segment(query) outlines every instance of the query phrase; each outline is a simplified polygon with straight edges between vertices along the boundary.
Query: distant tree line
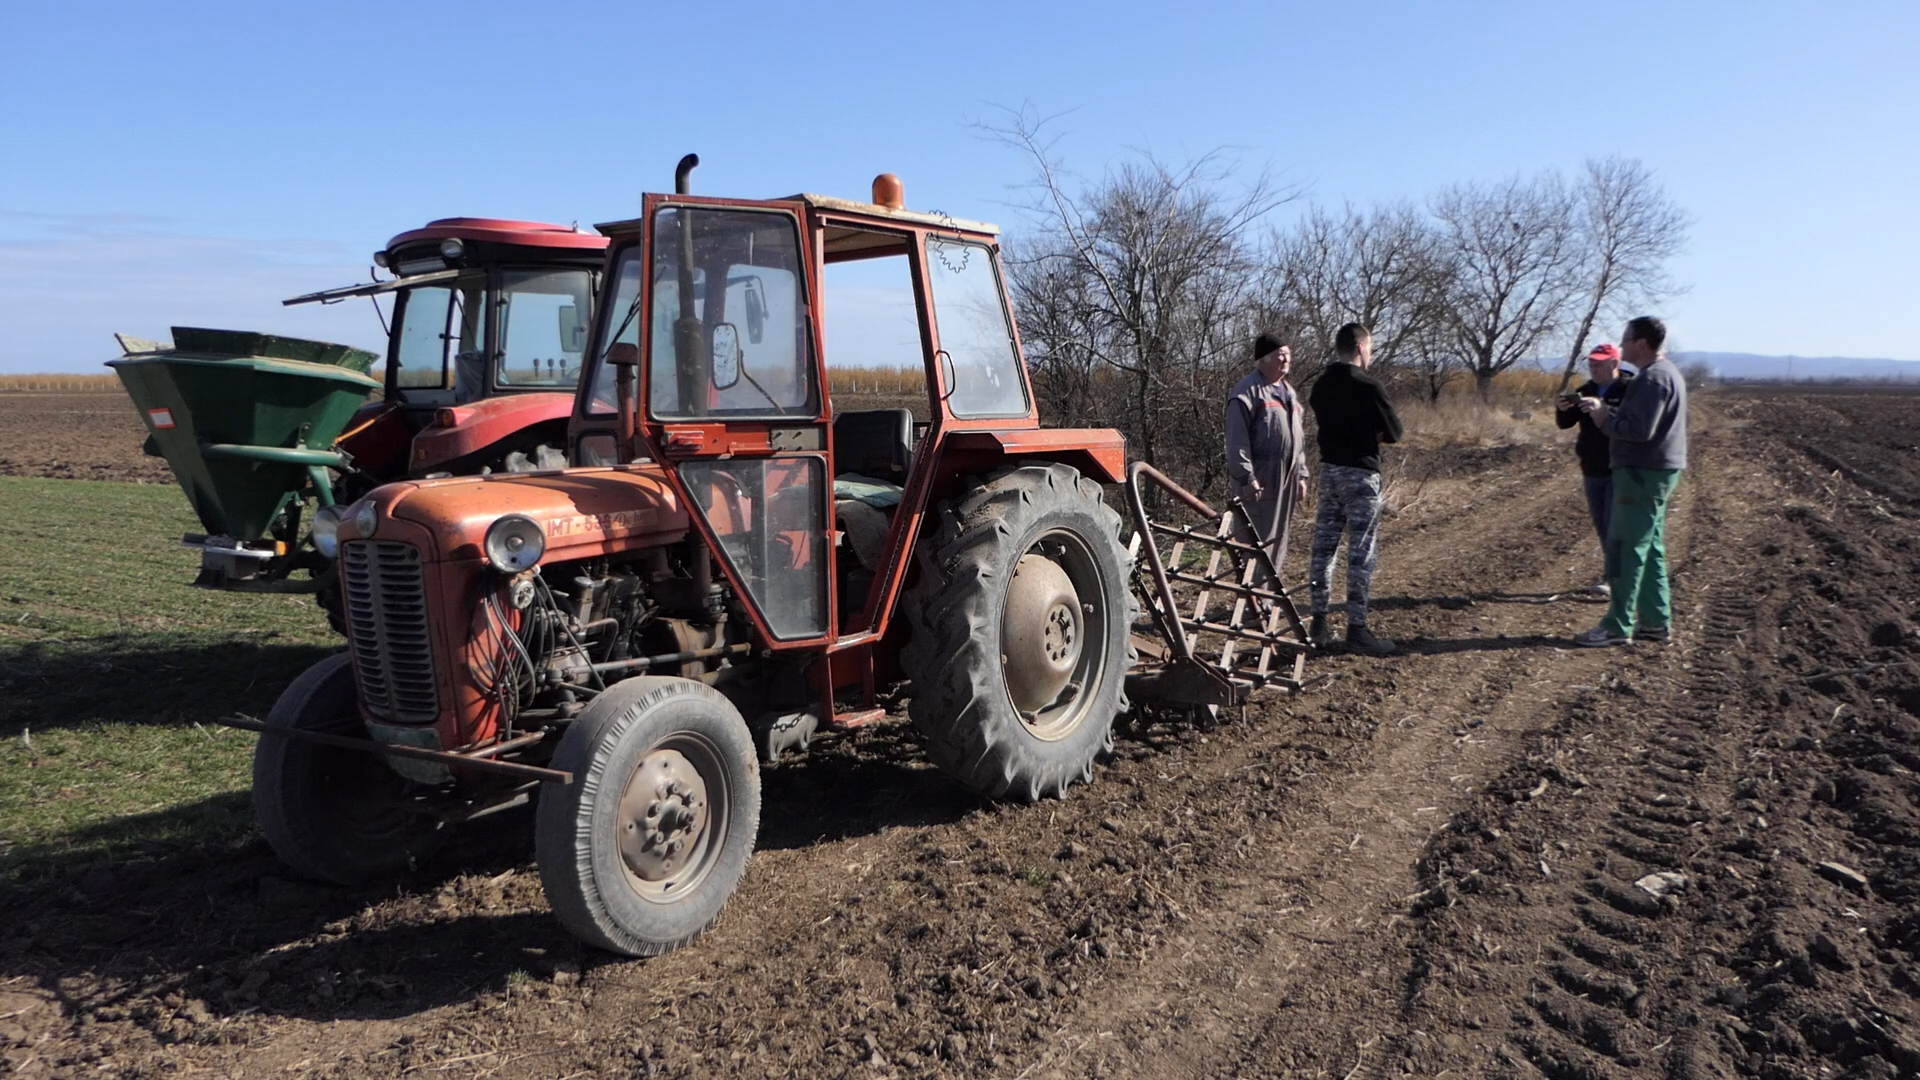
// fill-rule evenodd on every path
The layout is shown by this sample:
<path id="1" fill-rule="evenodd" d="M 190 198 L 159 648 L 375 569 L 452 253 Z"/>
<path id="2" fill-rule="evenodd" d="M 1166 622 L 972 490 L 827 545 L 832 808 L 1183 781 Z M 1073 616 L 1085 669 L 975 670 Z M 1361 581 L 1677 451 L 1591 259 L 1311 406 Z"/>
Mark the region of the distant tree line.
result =
<path id="1" fill-rule="evenodd" d="M 1033 168 L 1023 226 L 1011 234 L 1006 249 L 1010 288 L 1042 413 L 1054 425 L 1117 425 L 1134 452 L 1204 491 L 1221 481 L 1224 400 L 1250 366 L 1249 342 L 1260 328 L 1276 332 L 1293 345 L 1296 387 L 1306 384 L 1330 358 L 1334 332 L 1354 320 L 1373 330 L 1375 371 L 1400 389 L 1435 401 L 1455 380 L 1470 379 L 1484 397 L 1498 374 L 1543 355 L 1564 355 L 1568 372 L 1576 372 L 1590 341 L 1677 291 L 1665 268 L 1684 243 L 1689 221 L 1641 162 L 1618 158 L 1593 160 L 1571 179 L 1557 172 L 1454 184 L 1419 202 L 1309 207 L 1290 224 L 1275 226 L 1275 211 L 1301 194 L 1264 173 L 1248 178 L 1219 152 L 1176 165 L 1142 152 L 1088 180 L 1069 175 L 1042 120 L 1023 110 L 988 132 L 1024 153 Z"/>

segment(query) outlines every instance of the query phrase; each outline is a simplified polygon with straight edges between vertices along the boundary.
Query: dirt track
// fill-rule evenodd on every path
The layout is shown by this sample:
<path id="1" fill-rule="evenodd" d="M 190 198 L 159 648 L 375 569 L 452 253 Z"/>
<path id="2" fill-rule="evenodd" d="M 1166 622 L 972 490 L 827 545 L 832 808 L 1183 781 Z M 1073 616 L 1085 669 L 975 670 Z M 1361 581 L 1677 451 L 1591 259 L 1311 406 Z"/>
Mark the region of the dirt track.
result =
<path id="1" fill-rule="evenodd" d="M 1210 732 L 1160 730 L 1121 744 L 1115 760 L 1065 802 L 982 806 L 923 764 L 898 723 L 831 738 L 766 774 L 766 825 L 745 886 L 714 931 L 690 948 L 653 962 L 625 962 L 579 948 L 550 922 L 525 847 L 524 818 L 476 823 L 456 850 L 398 886 L 358 893 L 290 883 L 258 842 L 233 853 L 181 853 L 105 870 L 45 864 L 0 905 L 0 1075 L 448 1076 L 1531 1077 L 1915 1076 L 1920 1064 L 1920 527 L 1920 398 L 1780 395 L 1697 401 L 1693 465 L 1669 522 L 1680 632 L 1674 645 L 1572 652 L 1563 639 L 1597 620 L 1598 605 L 1545 598 L 1592 578 L 1596 557 L 1565 446 L 1416 455 L 1403 466 L 1376 584 L 1376 626 L 1407 647 L 1394 659 L 1316 658 L 1333 683 Z M 1665 871 L 1680 875 L 1660 899 L 1634 882 Z"/>

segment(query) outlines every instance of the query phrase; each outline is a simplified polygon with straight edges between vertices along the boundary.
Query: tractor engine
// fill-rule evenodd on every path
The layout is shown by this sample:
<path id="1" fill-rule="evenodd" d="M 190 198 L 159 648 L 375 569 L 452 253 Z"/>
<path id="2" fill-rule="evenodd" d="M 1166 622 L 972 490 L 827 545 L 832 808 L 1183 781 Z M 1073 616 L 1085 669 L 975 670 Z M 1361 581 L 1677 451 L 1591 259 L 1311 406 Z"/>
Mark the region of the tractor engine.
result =
<path id="1" fill-rule="evenodd" d="M 705 549 L 690 541 L 687 515 L 654 466 L 638 465 L 550 474 L 512 474 L 396 483 L 383 486 L 347 509 L 340 531 L 341 594 L 361 714 L 373 739 L 431 750 L 468 750 L 569 719 L 593 693 L 630 674 L 700 675 L 727 654 L 726 598 L 714 585 Z M 454 777 L 445 764 L 391 757 L 390 764 L 410 779 L 441 784 Z"/>
<path id="2" fill-rule="evenodd" d="M 576 714 L 584 701 L 626 675 L 653 672 L 699 677 L 731 651 L 720 647 L 728 628 L 723 592 L 695 572 L 698 554 L 682 544 L 672 549 L 658 547 L 553 567 L 545 573 L 528 569 L 503 578 L 495 589 L 482 588 L 474 618 L 473 675 L 496 708 L 502 735 L 533 722 L 565 721 Z"/>

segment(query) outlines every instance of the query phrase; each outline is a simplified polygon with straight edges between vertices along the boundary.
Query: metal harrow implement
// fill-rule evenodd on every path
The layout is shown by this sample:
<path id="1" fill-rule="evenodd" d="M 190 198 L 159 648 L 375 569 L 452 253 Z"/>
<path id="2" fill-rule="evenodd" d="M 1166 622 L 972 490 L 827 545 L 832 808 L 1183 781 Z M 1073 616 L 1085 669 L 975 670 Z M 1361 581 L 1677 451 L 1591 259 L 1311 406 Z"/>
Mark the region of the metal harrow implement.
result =
<path id="1" fill-rule="evenodd" d="M 1246 508 L 1235 498 L 1222 513 L 1146 463 L 1137 462 L 1129 468 L 1125 490 L 1134 528 L 1128 551 L 1133 556 L 1132 589 L 1158 633 L 1158 641 L 1135 633 L 1133 643 L 1141 658 L 1127 679 L 1129 696 L 1152 707 L 1215 712 L 1220 706 L 1243 705 L 1258 691 L 1275 688 L 1298 693 L 1305 685 L 1305 660 L 1311 648 L 1305 628 L 1265 548 L 1239 538 L 1257 536 Z M 1167 510 L 1183 507 L 1199 520 L 1177 525 L 1148 516 L 1142 480 L 1161 488 Z"/>

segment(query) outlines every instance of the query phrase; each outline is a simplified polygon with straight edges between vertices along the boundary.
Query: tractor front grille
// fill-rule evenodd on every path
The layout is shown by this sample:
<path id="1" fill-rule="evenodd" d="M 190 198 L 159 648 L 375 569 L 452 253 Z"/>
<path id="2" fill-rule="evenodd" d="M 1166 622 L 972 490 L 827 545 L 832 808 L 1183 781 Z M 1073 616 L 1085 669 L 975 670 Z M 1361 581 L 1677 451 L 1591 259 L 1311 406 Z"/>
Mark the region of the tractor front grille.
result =
<path id="1" fill-rule="evenodd" d="M 432 723 L 440 717 L 420 550 L 409 544 L 387 541 L 350 541 L 342 546 L 341 565 L 346 617 L 363 707 L 375 718 L 397 723 Z"/>

